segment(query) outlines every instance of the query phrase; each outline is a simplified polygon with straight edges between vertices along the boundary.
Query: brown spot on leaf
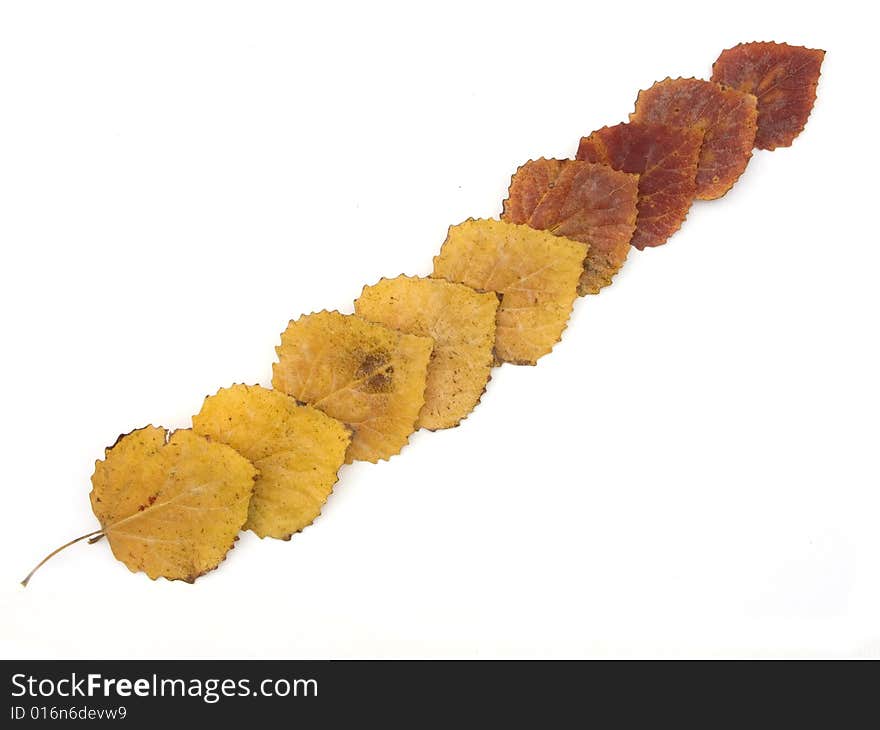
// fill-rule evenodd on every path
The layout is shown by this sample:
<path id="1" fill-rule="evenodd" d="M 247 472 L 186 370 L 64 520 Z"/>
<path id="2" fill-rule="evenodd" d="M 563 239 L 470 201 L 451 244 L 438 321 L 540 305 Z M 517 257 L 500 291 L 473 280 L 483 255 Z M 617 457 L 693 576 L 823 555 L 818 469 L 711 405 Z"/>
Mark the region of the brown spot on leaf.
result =
<path id="1" fill-rule="evenodd" d="M 389 360 L 389 356 L 387 352 L 377 351 L 365 355 L 362 360 L 356 372 L 357 376 L 362 377 L 367 376 L 383 367 Z"/>
<path id="2" fill-rule="evenodd" d="M 367 392 L 376 393 L 385 393 L 393 390 L 393 367 L 389 367 L 381 372 L 376 373 L 368 378 L 365 382 L 365 388 Z"/>

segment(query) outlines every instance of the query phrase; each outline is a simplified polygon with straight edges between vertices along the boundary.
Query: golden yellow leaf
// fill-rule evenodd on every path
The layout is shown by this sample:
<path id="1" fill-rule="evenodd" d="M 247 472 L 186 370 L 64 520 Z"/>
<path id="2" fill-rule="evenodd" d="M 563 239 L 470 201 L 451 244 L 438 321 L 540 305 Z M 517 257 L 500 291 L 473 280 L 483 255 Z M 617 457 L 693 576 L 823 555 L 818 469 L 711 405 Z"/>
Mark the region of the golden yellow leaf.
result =
<path id="1" fill-rule="evenodd" d="M 148 426 L 123 436 L 111 447 L 105 450 L 105 460 L 96 462 L 90 496 L 92 507 L 115 556 L 134 572 L 143 571 L 152 579 L 162 577 L 191 581 L 220 565 L 245 521 L 256 475 L 253 465 L 229 446 L 213 442 L 188 430 L 179 430 L 170 435 L 164 428 Z"/>
<path id="2" fill-rule="evenodd" d="M 586 244 L 574 241 L 523 225 L 494 220 L 470 220 L 451 227 L 440 253 L 434 260 L 434 276 L 465 284 L 475 289 L 498 292 L 502 297 L 497 316 L 495 353 L 498 361 L 519 364 L 535 364 L 540 357 L 550 352 L 561 337 L 572 309 L 588 248 Z"/>
<path id="3" fill-rule="evenodd" d="M 478 292 L 466 285 L 435 279 L 400 276 L 393 279 L 382 279 L 377 284 L 365 287 L 355 304 L 355 312 L 364 318 L 406 333 L 431 337 L 435 344 L 428 369 L 425 400 L 417 425 L 432 430 L 454 427 L 472 411 L 479 401 L 490 377 L 495 339 L 495 319 L 499 302 L 493 292 Z"/>
<path id="4" fill-rule="evenodd" d="M 199 414 L 193 417 L 193 431 L 215 441 L 227 444 L 251 461 L 259 472 L 249 506 L 248 519 L 244 526 L 259 536 L 286 539 L 305 528 L 316 519 L 333 488 L 351 438 L 351 433 L 345 425 L 311 406 L 301 405 L 284 393 L 257 386 L 237 384 L 206 398 Z"/>
<path id="5" fill-rule="evenodd" d="M 291 322 L 281 337 L 281 344 L 276 350 L 279 360 L 273 366 L 273 384 L 275 388 L 317 408 L 350 426 L 354 432 L 345 461 L 364 460 L 374 463 L 399 453 L 413 431 L 424 400 L 427 368 L 433 345 L 432 339 L 402 333 L 356 316 L 324 311 L 300 317 Z"/>

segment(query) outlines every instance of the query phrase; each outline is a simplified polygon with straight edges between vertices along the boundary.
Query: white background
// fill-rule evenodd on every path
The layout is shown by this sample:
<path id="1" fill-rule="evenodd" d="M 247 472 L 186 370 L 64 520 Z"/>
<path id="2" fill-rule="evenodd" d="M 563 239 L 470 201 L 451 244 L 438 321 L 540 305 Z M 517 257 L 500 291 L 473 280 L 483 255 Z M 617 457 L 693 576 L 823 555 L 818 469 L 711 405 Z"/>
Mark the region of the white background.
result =
<path id="1" fill-rule="evenodd" d="M 858 4 L 739 2 L 722 12 L 708 4 L 544 2 L 536 3 L 368 3 L 4 2 L 0 8 L 0 239 L 2 247 L 2 555 L 0 636 L 5 657 L 286 657 L 877 656 L 880 651 L 880 498 L 878 494 L 878 280 L 875 40 Z M 77 545 L 48 564 L 25 591 L 16 583 L 48 549 L 96 527 L 87 498 L 94 461 L 118 434 L 149 423 L 184 428 L 205 395 L 233 382 L 269 383 L 275 345 L 289 318 L 326 307 L 350 311 L 362 285 L 386 275 L 427 273 L 451 222 L 498 214 L 511 172 L 528 157 L 572 155 L 582 134 L 626 119 L 638 90 L 667 75 L 706 76 L 719 51 L 741 41 L 771 39 L 827 49 L 818 102 L 807 128 L 790 149 L 756 153 L 739 185 L 721 201 L 695 204 L 683 229 L 664 247 L 633 255 L 611 289 L 579 301 L 563 342 L 535 368 L 496 369 L 482 406 L 457 430 L 419 434 L 389 463 L 346 467 L 321 519 L 287 544 L 244 535 L 221 569 L 191 585 L 150 580 L 114 561 L 106 543 Z"/>

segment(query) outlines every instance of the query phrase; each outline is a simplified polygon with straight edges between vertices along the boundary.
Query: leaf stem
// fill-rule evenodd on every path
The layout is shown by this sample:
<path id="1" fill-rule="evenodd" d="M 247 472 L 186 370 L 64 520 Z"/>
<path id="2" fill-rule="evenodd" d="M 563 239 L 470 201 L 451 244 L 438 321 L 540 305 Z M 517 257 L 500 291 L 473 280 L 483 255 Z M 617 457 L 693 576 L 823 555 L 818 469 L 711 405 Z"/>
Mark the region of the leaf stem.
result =
<path id="1" fill-rule="evenodd" d="M 100 529 L 78 537 L 62 545 L 51 552 L 39 562 L 21 582 L 22 586 L 26 587 L 32 577 L 40 567 L 57 554 L 67 548 L 83 540 L 88 539 L 90 544 L 100 539 L 104 536 L 103 530 Z"/>

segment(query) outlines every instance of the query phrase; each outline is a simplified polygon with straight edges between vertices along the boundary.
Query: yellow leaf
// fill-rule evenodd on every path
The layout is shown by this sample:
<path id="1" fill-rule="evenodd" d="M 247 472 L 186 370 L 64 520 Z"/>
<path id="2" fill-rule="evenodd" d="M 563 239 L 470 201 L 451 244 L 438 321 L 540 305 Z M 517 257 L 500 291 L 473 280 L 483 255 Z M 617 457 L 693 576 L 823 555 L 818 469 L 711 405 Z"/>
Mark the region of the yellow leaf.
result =
<path id="1" fill-rule="evenodd" d="M 299 404 L 286 394 L 260 387 L 237 384 L 206 398 L 199 414 L 193 417 L 193 431 L 215 441 L 227 444 L 251 461 L 259 472 L 244 529 L 250 529 L 259 536 L 287 539 L 313 522 L 320 512 L 337 480 L 337 473 L 344 460 L 352 435 L 346 426 L 315 408 Z"/>
<path id="2" fill-rule="evenodd" d="M 179 430 L 170 435 L 165 429 L 148 426 L 123 436 L 111 447 L 105 450 L 105 460 L 96 462 L 90 496 L 92 507 L 115 556 L 134 572 L 143 571 L 152 579 L 161 577 L 191 581 L 218 566 L 225 557 L 246 519 L 256 471 L 249 461 L 228 446 L 213 442 L 188 430 Z"/>
<path id="3" fill-rule="evenodd" d="M 495 338 L 495 318 L 499 303 L 496 294 L 489 292 L 478 292 L 466 285 L 435 279 L 401 276 L 393 279 L 383 279 L 373 286 L 367 286 L 355 303 L 355 312 L 364 318 L 410 334 L 432 337 L 435 344 L 428 370 L 425 400 L 417 425 L 432 430 L 454 427 L 472 411 L 479 401 L 490 376 Z"/>
<path id="4" fill-rule="evenodd" d="M 402 333 L 356 316 L 327 311 L 303 316 L 289 324 L 276 350 L 279 360 L 273 366 L 273 386 L 302 402 L 310 404 L 351 427 L 354 433 L 345 461 L 364 460 L 374 463 L 399 453 L 413 431 L 424 400 L 427 368 L 433 345 L 432 339 Z"/>
<path id="5" fill-rule="evenodd" d="M 494 220 L 471 220 L 450 228 L 440 253 L 434 260 L 434 276 L 465 284 L 475 289 L 499 292 L 502 296 L 497 316 L 495 353 L 498 361 L 534 365 L 540 357 L 550 352 L 564 330 L 574 302 L 587 248 L 585 244 L 521 225 Z"/>

